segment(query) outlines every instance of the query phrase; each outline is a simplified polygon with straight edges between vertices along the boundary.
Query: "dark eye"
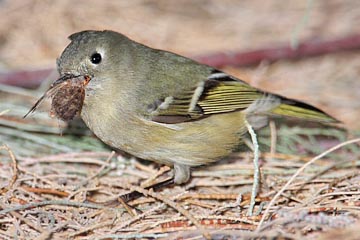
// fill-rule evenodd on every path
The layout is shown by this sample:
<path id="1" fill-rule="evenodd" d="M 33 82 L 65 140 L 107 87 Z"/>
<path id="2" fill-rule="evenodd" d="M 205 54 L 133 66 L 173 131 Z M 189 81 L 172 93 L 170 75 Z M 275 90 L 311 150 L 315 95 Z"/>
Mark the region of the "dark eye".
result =
<path id="1" fill-rule="evenodd" d="M 94 64 L 99 64 L 101 62 L 102 58 L 101 54 L 96 52 L 97 53 L 93 53 L 90 58 L 90 61 Z"/>

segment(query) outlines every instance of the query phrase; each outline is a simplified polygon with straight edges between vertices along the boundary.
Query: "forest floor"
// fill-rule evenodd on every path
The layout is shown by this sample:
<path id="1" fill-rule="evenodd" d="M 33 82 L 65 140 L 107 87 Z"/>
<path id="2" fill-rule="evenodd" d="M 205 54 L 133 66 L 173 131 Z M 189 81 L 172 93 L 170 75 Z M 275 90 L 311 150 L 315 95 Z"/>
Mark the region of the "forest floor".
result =
<path id="1" fill-rule="evenodd" d="M 262 237 L 266 239 L 330 239 L 335 238 L 358 239 L 360 222 L 359 180 L 360 148 L 359 141 L 351 143 L 346 142 L 360 136 L 360 49 L 339 52 L 294 60 L 283 59 L 273 62 L 266 61 L 250 66 L 223 66 L 222 69 L 262 89 L 307 102 L 324 110 L 342 122 L 341 128 L 277 120 L 271 122 L 270 126 L 257 132 L 260 148 L 261 184 L 253 216 L 248 216 L 250 194 L 253 182 L 253 154 L 249 147 L 242 147 L 226 159 L 211 165 L 193 169 L 191 181 L 185 185 L 169 187 L 157 192 L 147 190 L 147 186 L 171 176 L 170 168 L 135 158 L 109 148 L 94 137 L 79 119 L 68 125 L 48 116 L 49 103 L 27 119 L 21 118 L 55 78 L 53 74 L 40 80 L 45 83 L 37 90 L 26 89 L 19 86 L 0 85 L 0 239 L 120 239 L 200 239 L 209 233 L 213 239 L 250 239 Z M 214 53 L 229 53 L 294 44 L 308 40 L 331 40 L 360 33 L 360 2 L 347 0 L 310 1 L 237 1 L 233 0 L 217 1 L 165 0 L 105 1 L 25 1 L 0 1 L 0 76 L 21 70 L 56 69 L 55 60 L 68 43 L 67 35 L 86 29 L 110 29 L 124 33 L 133 39 L 153 47 L 172 51 L 185 56 L 196 58 Z M 118 196 L 132 190 L 142 191 L 145 196 L 125 204 L 118 200 Z M 330 153 L 325 152 L 340 144 L 344 145 Z M 269 203 L 280 190 L 282 194 Z M 297 175 L 297 170 L 310 164 Z M 319 160 L 315 157 L 323 154 Z"/>

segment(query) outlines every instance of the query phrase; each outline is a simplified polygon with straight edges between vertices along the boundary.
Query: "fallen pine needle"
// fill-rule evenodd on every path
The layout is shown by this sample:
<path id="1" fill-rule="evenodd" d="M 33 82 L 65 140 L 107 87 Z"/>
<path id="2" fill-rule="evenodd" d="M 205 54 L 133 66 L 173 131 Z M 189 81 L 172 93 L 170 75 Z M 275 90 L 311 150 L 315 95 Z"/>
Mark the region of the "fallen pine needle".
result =
<path id="1" fill-rule="evenodd" d="M 356 139 L 349 140 L 345 142 L 341 143 L 337 145 L 318 155 L 298 169 L 298 170 L 288 181 L 277 193 L 270 202 L 265 211 L 259 223 L 256 230 L 257 233 L 264 229 L 262 229 L 262 225 L 264 222 L 267 215 L 268 215 L 271 208 L 280 195 L 284 192 L 287 188 L 303 170 L 313 163 L 319 159 L 336 150 L 344 146 L 358 142 L 360 142 L 360 138 L 356 138 Z"/>

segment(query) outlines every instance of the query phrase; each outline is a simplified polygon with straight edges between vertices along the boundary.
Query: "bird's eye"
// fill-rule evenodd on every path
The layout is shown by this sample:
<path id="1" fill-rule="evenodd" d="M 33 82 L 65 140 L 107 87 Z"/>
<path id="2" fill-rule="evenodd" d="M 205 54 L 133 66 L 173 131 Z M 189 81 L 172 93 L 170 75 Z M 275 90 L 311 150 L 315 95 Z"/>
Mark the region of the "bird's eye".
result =
<path id="1" fill-rule="evenodd" d="M 90 61 L 94 64 L 99 64 L 101 62 L 102 58 L 101 54 L 96 52 L 92 54 L 90 58 Z"/>

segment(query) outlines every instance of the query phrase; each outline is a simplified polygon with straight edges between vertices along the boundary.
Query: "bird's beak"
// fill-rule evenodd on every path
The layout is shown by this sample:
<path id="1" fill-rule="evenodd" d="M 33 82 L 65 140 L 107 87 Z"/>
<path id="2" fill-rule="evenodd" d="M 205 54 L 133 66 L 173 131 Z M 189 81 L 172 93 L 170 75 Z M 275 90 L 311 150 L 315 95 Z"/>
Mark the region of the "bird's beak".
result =
<path id="1" fill-rule="evenodd" d="M 67 73 L 63 75 L 54 82 L 51 84 L 50 89 L 60 84 L 69 80 L 81 80 L 84 86 L 86 86 L 89 82 L 91 79 L 91 77 L 87 75 L 79 75 L 69 74 Z"/>

